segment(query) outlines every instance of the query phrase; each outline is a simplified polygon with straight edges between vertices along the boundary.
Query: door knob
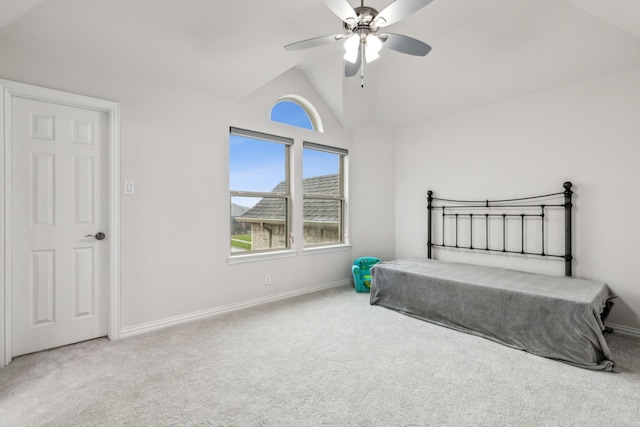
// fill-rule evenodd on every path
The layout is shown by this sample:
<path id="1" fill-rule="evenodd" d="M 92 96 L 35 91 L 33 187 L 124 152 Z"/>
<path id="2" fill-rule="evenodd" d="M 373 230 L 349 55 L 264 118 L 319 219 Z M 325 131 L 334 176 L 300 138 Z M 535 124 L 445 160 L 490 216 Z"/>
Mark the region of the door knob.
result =
<path id="1" fill-rule="evenodd" d="M 98 240 L 102 240 L 105 239 L 106 236 L 105 233 L 101 232 L 99 232 L 94 235 L 92 235 L 90 234 L 85 236 L 85 238 L 88 237 L 94 237 Z"/>

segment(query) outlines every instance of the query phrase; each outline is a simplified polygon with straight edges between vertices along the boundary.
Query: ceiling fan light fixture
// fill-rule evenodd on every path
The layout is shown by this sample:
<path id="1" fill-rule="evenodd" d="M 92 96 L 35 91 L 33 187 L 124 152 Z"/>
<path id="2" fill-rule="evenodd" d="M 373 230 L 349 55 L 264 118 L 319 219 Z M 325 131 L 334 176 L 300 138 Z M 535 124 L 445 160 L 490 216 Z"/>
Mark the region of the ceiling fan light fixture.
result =
<path id="1" fill-rule="evenodd" d="M 365 47 L 365 51 L 366 61 L 371 62 L 379 58 L 379 52 L 383 45 L 383 43 L 376 35 L 369 34 L 366 38 Z"/>
<path id="2" fill-rule="evenodd" d="M 365 48 L 365 54 L 366 62 L 369 63 L 373 62 L 374 61 L 380 57 L 379 53 L 374 51 L 371 49 L 369 49 Z"/>
<path id="3" fill-rule="evenodd" d="M 354 64 L 356 63 L 358 55 L 358 50 L 356 49 L 354 50 L 345 52 L 345 54 L 343 58 L 347 61 Z"/>
<path id="4" fill-rule="evenodd" d="M 346 52 L 345 51 L 344 59 L 352 63 L 356 63 L 358 55 L 359 48 L 360 42 L 360 37 L 353 35 L 355 36 L 348 37 L 344 44 Z"/>

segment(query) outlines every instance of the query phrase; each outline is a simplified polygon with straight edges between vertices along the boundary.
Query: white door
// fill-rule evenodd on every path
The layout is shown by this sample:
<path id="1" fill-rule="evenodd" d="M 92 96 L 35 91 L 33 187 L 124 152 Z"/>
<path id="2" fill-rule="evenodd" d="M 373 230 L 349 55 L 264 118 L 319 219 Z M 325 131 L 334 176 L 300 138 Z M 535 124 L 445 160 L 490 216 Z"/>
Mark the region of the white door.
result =
<path id="1" fill-rule="evenodd" d="M 17 97 L 13 97 L 11 130 L 12 150 L 12 270 L 12 355 L 16 356 L 107 335 L 108 267 L 108 178 L 107 161 L 108 139 L 108 113 Z M 100 240 L 94 236 L 103 232 L 107 239 Z"/>

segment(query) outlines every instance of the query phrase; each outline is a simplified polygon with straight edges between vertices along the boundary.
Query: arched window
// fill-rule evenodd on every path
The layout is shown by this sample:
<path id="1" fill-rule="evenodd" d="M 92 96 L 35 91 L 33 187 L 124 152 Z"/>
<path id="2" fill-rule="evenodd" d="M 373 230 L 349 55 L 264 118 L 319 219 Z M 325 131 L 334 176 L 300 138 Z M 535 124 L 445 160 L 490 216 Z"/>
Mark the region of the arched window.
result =
<path id="1" fill-rule="evenodd" d="M 319 116 L 312 104 L 302 97 L 295 95 L 289 95 L 279 99 L 273 107 L 271 111 L 271 119 L 272 121 L 306 129 L 322 132 L 322 124 Z"/>

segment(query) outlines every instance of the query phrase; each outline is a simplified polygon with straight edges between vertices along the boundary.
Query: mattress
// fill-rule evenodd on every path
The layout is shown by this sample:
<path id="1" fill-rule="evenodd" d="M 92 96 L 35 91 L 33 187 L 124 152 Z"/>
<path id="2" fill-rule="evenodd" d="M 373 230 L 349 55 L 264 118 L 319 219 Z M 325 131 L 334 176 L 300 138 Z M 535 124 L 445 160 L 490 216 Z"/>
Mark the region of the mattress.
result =
<path id="1" fill-rule="evenodd" d="M 394 310 L 429 322 L 486 338 L 510 347 L 584 368 L 611 371 L 614 365 L 604 334 L 603 314 L 614 295 L 605 283 L 577 278 L 552 276 L 498 268 L 415 258 L 380 263 L 371 268 L 372 277 L 370 303 Z"/>

